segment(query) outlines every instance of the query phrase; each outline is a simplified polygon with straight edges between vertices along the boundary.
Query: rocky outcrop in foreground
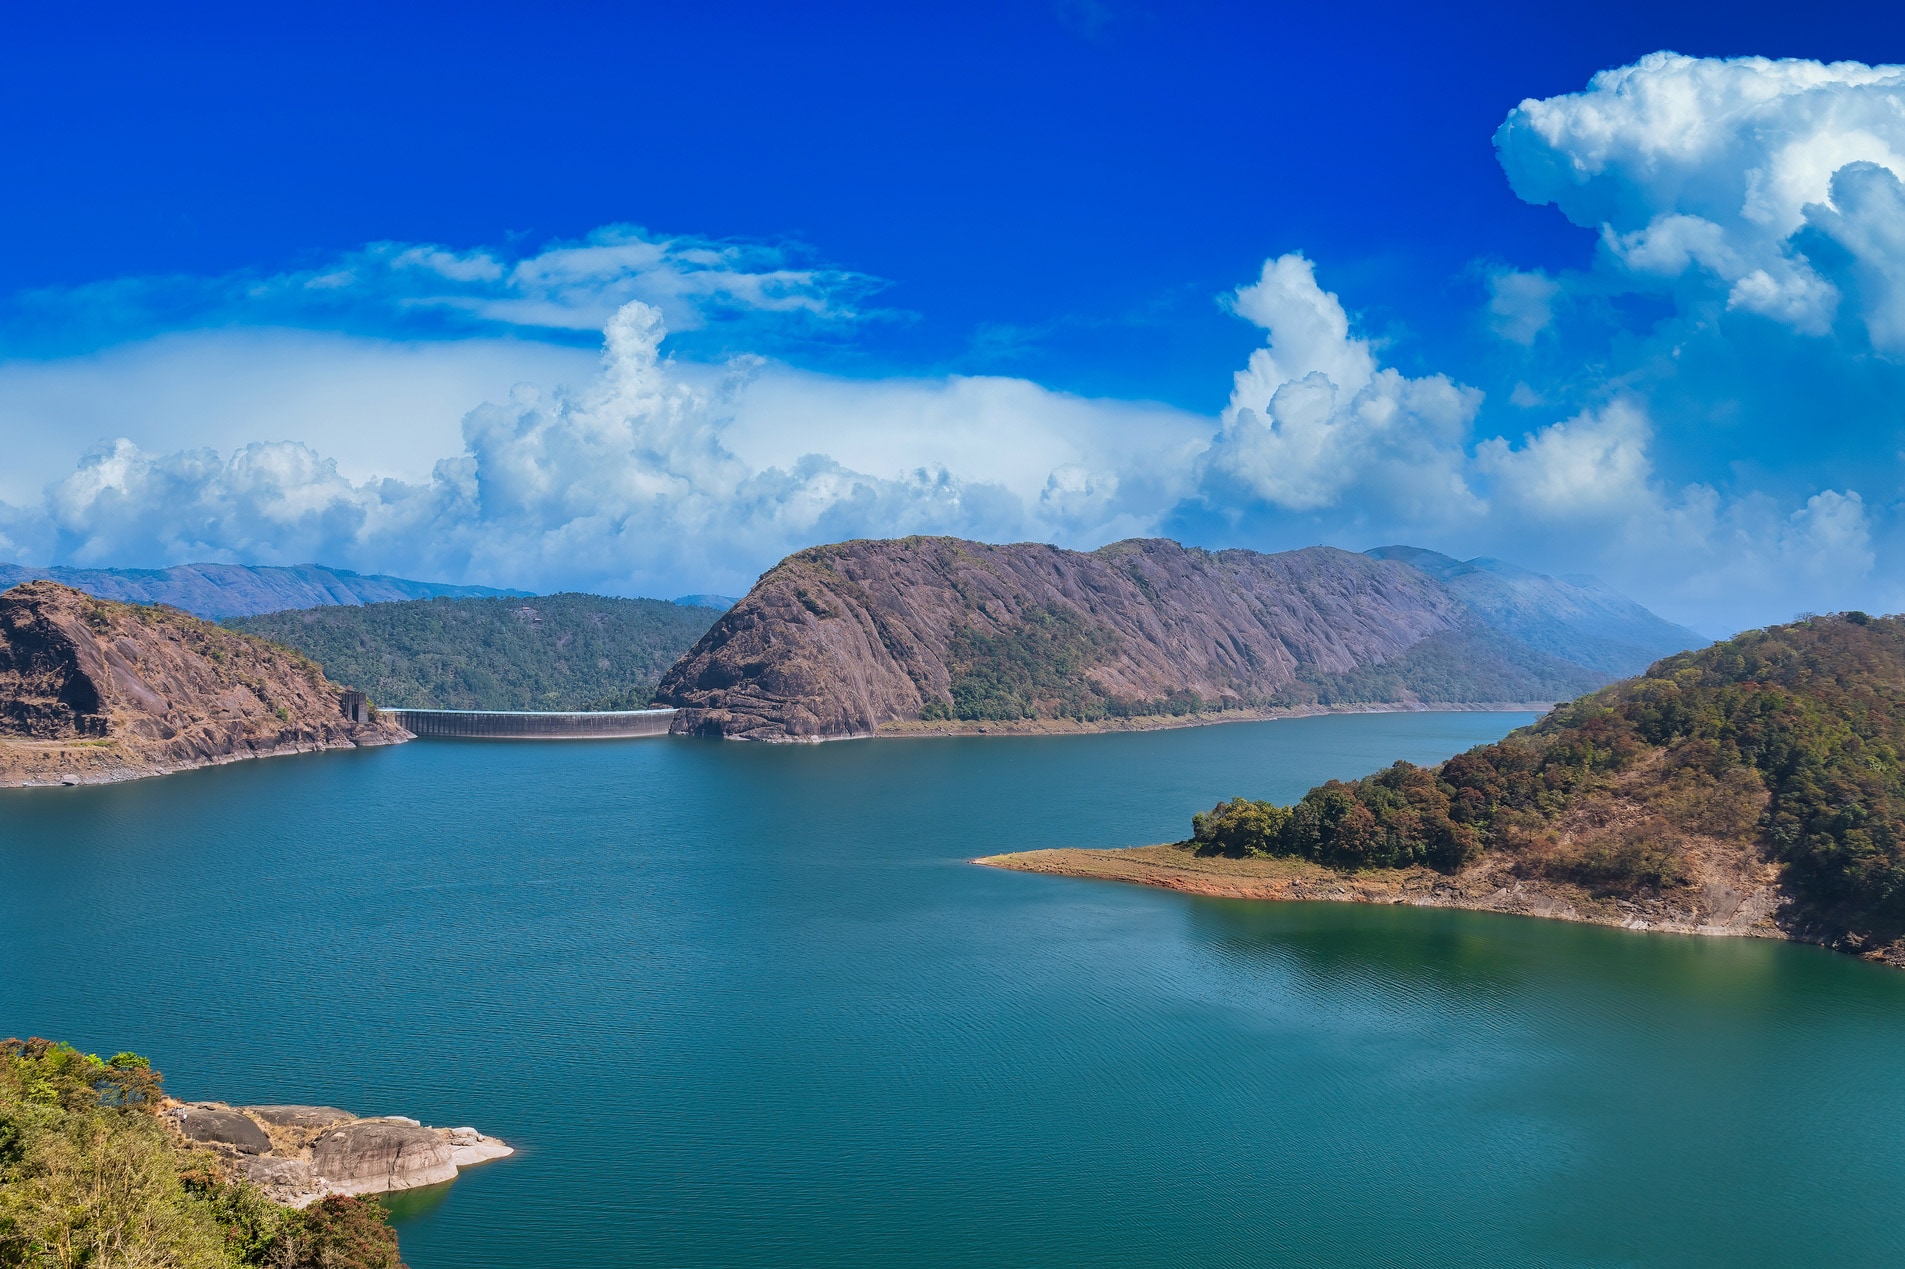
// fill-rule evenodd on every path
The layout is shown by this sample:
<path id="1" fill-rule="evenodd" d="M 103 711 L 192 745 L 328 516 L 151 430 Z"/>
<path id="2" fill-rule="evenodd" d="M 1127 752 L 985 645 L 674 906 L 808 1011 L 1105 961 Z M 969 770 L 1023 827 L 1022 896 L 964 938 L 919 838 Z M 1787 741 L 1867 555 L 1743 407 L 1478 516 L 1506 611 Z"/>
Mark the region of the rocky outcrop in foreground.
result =
<path id="1" fill-rule="evenodd" d="M 1644 620 L 1628 621 L 1586 589 L 1527 574 L 1511 585 L 1498 574 L 1472 570 L 1464 591 L 1403 558 L 1379 558 L 1323 547 L 1270 555 L 1241 550 L 1210 552 L 1159 539 L 1125 541 L 1085 554 L 1040 544 L 992 545 L 948 538 L 847 542 L 799 552 L 766 574 L 661 681 L 656 703 L 681 708 L 676 731 L 750 739 L 807 740 L 922 729 L 1009 730 L 1064 720 L 1083 726 L 1349 708 L 1543 704 L 1580 694 L 1699 638 L 1628 604 Z M 1545 648 L 1515 632 L 1536 629 L 1525 610 L 1563 595 L 1629 640 L 1611 652 L 1604 631 L 1550 621 L 1539 627 Z"/>
<path id="2" fill-rule="evenodd" d="M 404 1116 L 361 1118 L 333 1107 L 295 1105 L 231 1106 L 218 1102 L 173 1103 L 165 1112 L 185 1140 L 210 1148 L 223 1157 L 234 1174 L 258 1185 L 272 1200 L 299 1208 L 331 1194 L 366 1195 L 406 1190 L 453 1180 L 461 1168 L 508 1156 L 514 1149 L 469 1127 L 434 1129 Z"/>
<path id="3" fill-rule="evenodd" d="M 346 717 L 343 690 L 327 681 L 315 663 L 288 649 L 225 630 L 173 609 L 140 607 L 100 600 L 53 582 L 31 582 L 0 594 L 0 785 L 79 784 L 122 780 L 256 757 L 402 742 L 410 733 L 390 723 Z"/>

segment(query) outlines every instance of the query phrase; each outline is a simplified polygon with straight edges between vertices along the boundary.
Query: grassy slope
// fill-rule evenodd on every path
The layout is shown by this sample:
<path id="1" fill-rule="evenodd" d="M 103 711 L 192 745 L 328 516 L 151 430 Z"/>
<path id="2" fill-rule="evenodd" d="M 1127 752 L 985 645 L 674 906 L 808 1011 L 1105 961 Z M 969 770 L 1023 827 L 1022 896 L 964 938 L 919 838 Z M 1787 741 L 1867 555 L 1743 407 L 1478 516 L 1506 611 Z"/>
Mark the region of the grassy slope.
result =
<path id="1" fill-rule="evenodd" d="M 291 611 L 229 620 L 227 626 L 296 648 L 321 664 L 328 678 L 367 691 L 377 704 L 389 707 L 495 709 L 645 708 L 661 675 L 720 615 L 714 611 L 652 600 L 561 594 L 530 598 L 442 599 Z"/>

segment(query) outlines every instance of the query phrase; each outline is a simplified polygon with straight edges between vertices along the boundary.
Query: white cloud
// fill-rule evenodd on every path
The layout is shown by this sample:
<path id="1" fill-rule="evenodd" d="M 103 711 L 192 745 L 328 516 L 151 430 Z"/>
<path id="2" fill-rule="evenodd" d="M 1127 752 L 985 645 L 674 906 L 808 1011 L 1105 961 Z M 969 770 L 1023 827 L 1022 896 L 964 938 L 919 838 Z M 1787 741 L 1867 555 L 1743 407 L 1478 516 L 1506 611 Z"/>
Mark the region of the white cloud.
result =
<path id="1" fill-rule="evenodd" d="M 1523 272 L 1499 268 L 1488 275 L 1490 298 L 1488 305 L 1491 327 L 1502 338 L 1527 346 L 1531 346 L 1539 334 L 1551 325 L 1553 318 L 1553 301 L 1561 288 L 1559 283 L 1540 271 Z"/>
<path id="2" fill-rule="evenodd" d="M 738 327 L 755 340 L 801 338 L 845 330 L 884 313 L 865 304 L 884 284 L 866 275 L 815 263 L 799 244 L 720 240 L 690 235 L 656 235 L 634 225 L 598 227 L 578 241 L 555 241 L 525 255 L 490 249 L 459 251 L 437 244 L 379 241 L 301 269 L 270 273 L 243 271 L 220 277 L 134 277 L 13 297 L 10 327 L 15 345 L 35 347 L 47 330 L 76 330 L 98 343 L 134 339 L 178 324 L 315 327 L 398 335 L 514 331 L 538 338 L 599 331 L 623 304 L 638 300 L 659 310 L 676 333 Z"/>
<path id="3" fill-rule="evenodd" d="M 1809 336 L 1830 331 L 1842 296 L 1833 269 L 1806 250 L 1803 233 L 1822 219 L 1842 224 L 1837 176 L 1858 164 L 1905 176 L 1905 67 L 1758 58 L 1700 59 L 1663 52 L 1594 76 L 1585 92 L 1524 102 L 1506 118 L 1494 140 L 1515 193 L 1529 202 L 1553 204 L 1575 223 L 1600 231 L 1607 259 L 1621 272 L 1665 280 L 1706 279 L 1724 295 L 1727 307 L 1757 313 Z M 1856 231 L 1838 239 L 1862 268 L 1884 267 L 1893 250 Z M 1905 332 L 1869 303 L 1858 310 L 1879 346 L 1905 351 Z"/>
<path id="4" fill-rule="evenodd" d="M 1564 422 L 1555 423 L 1526 438 L 1518 449 L 1499 437 L 1485 442 L 1477 448 L 1476 465 L 1496 481 L 1497 501 L 1538 522 L 1563 522 L 1605 517 L 1639 508 L 1651 501 L 1649 446 L 1653 432 L 1642 406 L 1626 397 Z"/>
<path id="5" fill-rule="evenodd" d="M 805 544 L 856 536 L 938 532 L 1000 540 L 1034 538 L 1089 545 L 1146 528 L 1188 485 L 1190 464 L 1209 424 L 1163 407 L 1084 401 L 1013 380 L 964 379 L 857 384 L 745 361 L 726 369 L 674 363 L 659 352 L 665 326 L 658 311 L 638 301 L 625 305 L 608 325 L 598 374 L 579 390 L 519 387 L 463 417 L 459 455 L 437 461 L 427 480 L 350 479 L 331 456 L 293 440 L 156 453 L 123 439 L 98 448 L 48 491 L 38 518 L 9 510 L 0 527 L 10 551 L 81 563 L 152 565 L 208 558 L 284 563 L 320 560 L 359 568 L 543 588 L 583 586 L 635 594 L 744 586 L 758 570 Z"/>
<path id="6" fill-rule="evenodd" d="M 1367 340 L 1351 336 L 1347 314 L 1336 296 L 1319 288 L 1310 261 L 1294 254 L 1267 261 L 1258 281 L 1237 291 L 1233 310 L 1268 331 L 1268 341 L 1236 375 L 1220 431 L 1199 466 L 1207 499 L 1221 505 L 1253 500 L 1295 513 L 1334 508 L 1351 498 L 1382 501 L 1394 518 L 1432 524 L 1482 509 L 1464 480 L 1465 444 L 1481 395 L 1440 375 L 1413 380 L 1379 364 Z"/>
<path id="7" fill-rule="evenodd" d="M 513 338 L 398 342 L 284 328 L 178 332 L 77 357 L 0 362 L 0 432 L 7 454 L 0 466 L 0 501 L 34 502 L 48 483 L 71 471 L 77 453 L 121 437 L 150 453 L 209 447 L 227 454 L 261 438 L 297 440 L 335 456 L 342 471 L 359 482 L 377 475 L 426 480 L 436 460 L 461 446 L 460 420 L 474 402 L 504 398 L 516 382 L 585 383 L 595 374 L 596 355 L 589 351 Z"/>

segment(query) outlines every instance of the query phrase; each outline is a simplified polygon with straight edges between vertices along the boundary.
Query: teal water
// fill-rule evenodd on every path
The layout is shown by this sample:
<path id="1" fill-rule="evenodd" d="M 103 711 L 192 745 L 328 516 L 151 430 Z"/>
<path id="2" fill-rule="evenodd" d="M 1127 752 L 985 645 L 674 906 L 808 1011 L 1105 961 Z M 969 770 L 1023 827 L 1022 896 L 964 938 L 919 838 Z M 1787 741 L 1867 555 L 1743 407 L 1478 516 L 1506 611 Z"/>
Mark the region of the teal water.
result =
<path id="1" fill-rule="evenodd" d="M 474 1266 L 1200 1264 L 1782 1265 L 1905 1261 L 1905 974 L 1795 945 L 1645 935 L 1482 914 L 1362 906 L 1253 904 L 972 867 L 967 858 L 1012 848 L 1136 844 L 1182 836 L 1191 811 L 1236 792 L 1287 799 L 1321 778 L 1449 754 L 1525 720 L 1509 715 L 1374 715 L 1084 738 L 933 740 L 774 747 L 680 741 L 434 744 L 246 764 L 109 788 L 13 791 L 0 796 L 0 1030 L 149 1053 L 184 1097 L 317 1102 L 484 1128 L 523 1152 L 395 1205 L 412 1269 Z"/>

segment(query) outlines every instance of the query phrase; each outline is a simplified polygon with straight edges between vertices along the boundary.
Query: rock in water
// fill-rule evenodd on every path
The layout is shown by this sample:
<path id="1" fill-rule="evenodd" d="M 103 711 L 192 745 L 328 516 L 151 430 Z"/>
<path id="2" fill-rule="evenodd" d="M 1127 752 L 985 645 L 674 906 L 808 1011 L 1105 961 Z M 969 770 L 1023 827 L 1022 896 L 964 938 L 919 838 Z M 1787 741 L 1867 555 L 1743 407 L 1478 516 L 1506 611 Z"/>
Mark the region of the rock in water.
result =
<path id="1" fill-rule="evenodd" d="M 419 1187 L 453 1179 L 458 1172 L 451 1139 L 438 1131 L 406 1123 L 370 1120 L 348 1123 L 328 1130 L 313 1143 L 311 1166 L 320 1183 L 335 1193 L 372 1194 Z"/>
<path id="2" fill-rule="evenodd" d="M 53 582 L 32 582 L 0 594 L 0 785 L 106 782 L 256 757 L 401 742 L 410 734 L 390 722 L 349 720 L 342 709 L 342 692 L 312 662 L 289 649 L 231 632 L 168 608 L 145 608 L 99 600 Z"/>
<path id="3" fill-rule="evenodd" d="M 172 1104 L 166 1112 L 183 1138 L 218 1152 L 232 1171 L 262 1188 L 272 1200 L 300 1207 L 330 1194 L 373 1195 L 450 1182 L 462 1168 L 514 1154 L 511 1146 L 468 1127 L 434 1129 L 402 1115 L 363 1119 L 334 1107 L 284 1104 L 238 1107 L 212 1102 Z"/>

